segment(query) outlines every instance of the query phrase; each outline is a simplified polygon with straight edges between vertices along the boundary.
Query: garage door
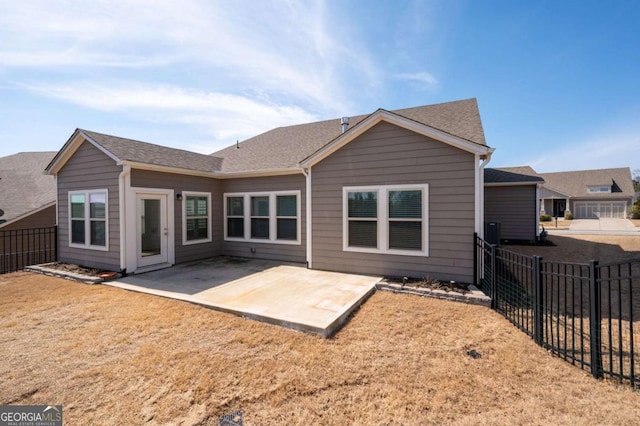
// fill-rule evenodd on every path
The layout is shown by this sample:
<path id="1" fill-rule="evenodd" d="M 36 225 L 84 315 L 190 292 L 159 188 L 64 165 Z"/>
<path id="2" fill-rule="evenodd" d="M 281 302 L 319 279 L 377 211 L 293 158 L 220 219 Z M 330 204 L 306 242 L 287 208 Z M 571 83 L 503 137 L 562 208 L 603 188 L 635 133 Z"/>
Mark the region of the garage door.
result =
<path id="1" fill-rule="evenodd" d="M 626 202 L 576 202 L 574 208 L 574 217 L 578 219 L 615 218 L 625 218 L 626 208 Z"/>

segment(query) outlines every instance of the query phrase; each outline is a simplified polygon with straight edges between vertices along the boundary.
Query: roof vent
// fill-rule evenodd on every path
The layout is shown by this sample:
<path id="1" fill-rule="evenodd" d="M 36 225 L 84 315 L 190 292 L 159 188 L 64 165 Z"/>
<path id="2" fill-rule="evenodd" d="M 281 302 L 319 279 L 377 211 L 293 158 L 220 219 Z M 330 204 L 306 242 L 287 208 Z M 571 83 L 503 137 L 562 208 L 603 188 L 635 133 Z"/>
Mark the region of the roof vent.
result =
<path id="1" fill-rule="evenodd" d="M 342 117 L 341 119 L 342 133 L 344 133 L 348 130 L 349 122 L 349 117 Z"/>

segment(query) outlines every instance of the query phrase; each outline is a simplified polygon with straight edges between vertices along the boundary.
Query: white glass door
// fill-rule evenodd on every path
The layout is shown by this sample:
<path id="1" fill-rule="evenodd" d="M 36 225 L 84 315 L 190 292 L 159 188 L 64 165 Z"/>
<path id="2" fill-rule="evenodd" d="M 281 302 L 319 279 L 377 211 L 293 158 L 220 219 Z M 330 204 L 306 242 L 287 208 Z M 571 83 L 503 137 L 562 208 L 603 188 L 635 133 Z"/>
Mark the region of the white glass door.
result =
<path id="1" fill-rule="evenodd" d="M 162 194 L 138 194 L 137 199 L 138 218 L 137 222 L 138 250 L 138 266 L 142 267 L 159 264 L 167 263 L 168 259 L 168 238 L 167 215 L 167 196 Z"/>

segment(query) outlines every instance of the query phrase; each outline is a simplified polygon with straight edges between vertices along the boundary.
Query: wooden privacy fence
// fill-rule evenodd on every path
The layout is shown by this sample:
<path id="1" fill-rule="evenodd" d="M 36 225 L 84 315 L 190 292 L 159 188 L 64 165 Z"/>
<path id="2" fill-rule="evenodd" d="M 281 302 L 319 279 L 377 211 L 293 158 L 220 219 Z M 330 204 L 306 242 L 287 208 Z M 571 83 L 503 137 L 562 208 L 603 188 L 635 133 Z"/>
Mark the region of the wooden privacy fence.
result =
<path id="1" fill-rule="evenodd" d="M 475 284 L 486 294 L 492 298 L 492 308 L 504 316 L 516 326 L 533 338 L 535 342 L 566 361 L 583 369 L 588 369 L 595 378 L 611 377 L 638 389 L 640 382 L 640 259 L 604 264 L 594 260 L 588 263 L 548 262 L 537 256 L 525 256 L 488 243 L 475 235 L 474 270 Z"/>
<path id="2" fill-rule="evenodd" d="M 12 230 L 4 231 L 0 230 L 0 274 L 12 272 L 20 270 L 29 265 L 53 262 L 57 260 L 57 227 Z"/>

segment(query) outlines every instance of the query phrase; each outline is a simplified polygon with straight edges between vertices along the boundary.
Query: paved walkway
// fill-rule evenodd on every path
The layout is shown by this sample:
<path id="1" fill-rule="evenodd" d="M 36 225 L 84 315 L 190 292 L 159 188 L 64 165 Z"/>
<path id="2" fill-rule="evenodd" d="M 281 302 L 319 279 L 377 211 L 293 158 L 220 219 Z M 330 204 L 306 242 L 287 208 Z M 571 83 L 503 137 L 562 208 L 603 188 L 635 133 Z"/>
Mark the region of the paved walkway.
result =
<path id="1" fill-rule="evenodd" d="M 626 219 L 619 219 L 604 218 L 600 219 L 574 219 L 571 223 L 570 230 L 555 230 L 551 227 L 546 230 L 551 234 L 564 235 L 578 234 L 583 235 L 636 235 L 640 236 L 640 228 L 634 226 L 632 222 Z"/>
<path id="2" fill-rule="evenodd" d="M 349 315 L 375 291 L 375 285 L 381 277 L 375 277 L 311 270 L 298 264 L 284 264 L 276 262 L 219 257 L 175 266 L 167 269 L 130 276 L 104 283 L 115 287 L 187 301 L 245 317 L 327 337 L 335 333 L 346 321 Z"/>

